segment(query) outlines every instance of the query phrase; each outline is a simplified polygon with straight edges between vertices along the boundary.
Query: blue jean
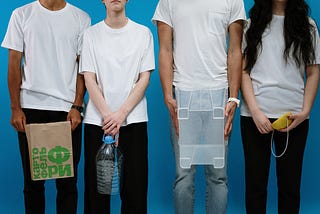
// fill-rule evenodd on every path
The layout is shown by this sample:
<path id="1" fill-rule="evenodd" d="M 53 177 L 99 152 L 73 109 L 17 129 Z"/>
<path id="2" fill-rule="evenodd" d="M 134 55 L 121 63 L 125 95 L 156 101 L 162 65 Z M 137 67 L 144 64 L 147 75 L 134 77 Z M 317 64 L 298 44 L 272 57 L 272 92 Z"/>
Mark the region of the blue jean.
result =
<path id="1" fill-rule="evenodd" d="M 175 132 L 173 125 L 171 125 L 171 140 L 174 153 L 175 157 L 176 167 L 176 175 L 174 185 L 174 194 L 175 214 L 192 214 L 194 209 L 194 178 L 196 171 L 196 166 L 192 165 L 190 169 L 184 169 L 180 167 L 178 138 Z M 228 151 L 226 142 L 225 155 L 225 164 L 224 168 L 218 169 L 213 167 L 213 165 L 205 165 L 206 189 L 206 213 L 209 214 L 215 213 L 216 214 L 222 214 L 226 213 L 227 199 L 227 195 L 228 191 L 227 186 L 227 176 L 226 172 L 227 160 L 227 155 Z"/>

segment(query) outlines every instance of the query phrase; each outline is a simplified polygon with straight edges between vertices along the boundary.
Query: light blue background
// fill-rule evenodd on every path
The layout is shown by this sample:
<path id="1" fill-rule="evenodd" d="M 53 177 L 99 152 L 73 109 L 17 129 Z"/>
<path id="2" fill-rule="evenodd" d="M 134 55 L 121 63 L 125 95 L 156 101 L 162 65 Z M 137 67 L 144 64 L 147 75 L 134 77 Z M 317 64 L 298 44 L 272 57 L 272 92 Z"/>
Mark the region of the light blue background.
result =
<path id="1" fill-rule="evenodd" d="M 150 84 L 147 94 L 150 120 L 149 125 L 149 181 L 148 210 L 150 214 L 162 214 L 173 213 L 173 201 L 172 186 L 174 178 L 174 164 L 173 155 L 169 141 L 168 116 L 163 100 L 159 78 L 158 69 L 152 75 Z M 9 123 L 11 114 L 7 83 L 7 70 L 8 50 L 1 48 L 0 53 L 0 134 L 1 138 L 0 145 L 0 213 L 7 214 L 24 213 L 23 192 L 23 177 L 16 133 Z M 301 214 L 308 214 L 320 213 L 320 186 L 319 182 L 320 178 L 319 166 L 320 162 L 320 143 L 318 137 L 320 114 L 320 100 L 318 95 L 311 115 L 309 136 L 305 154 L 301 191 Z M 244 202 L 244 161 L 239 126 L 239 112 L 236 113 L 229 149 L 228 169 L 229 181 L 229 188 L 228 213 L 240 214 L 245 213 Z M 150 20 L 153 15 L 158 0 L 130 0 L 127 6 L 127 15 L 134 20 L 149 27 L 154 34 L 156 58 L 158 51 L 158 45 L 156 27 L 152 25 Z M 105 10 L 100 0 L 70 0 L 69 2 L 83 9 L 91 16 L 93 25 L 105 17 Z M 0 12 L 1 16 L 0 27 L 0 39 L 3 39 L 12 10 L 19 6 L 31 2 L 26 0 L 5 0 L 0 3 Z M 203 176 L 203 168 L 199 166 L 196 178 L 196 190 L 195 213 L 200 214 L 205 213 L 205 184 Z M 275 178 L 275 168 L 273 159 L 270 175 L 268 203 L 268 213 L 276 213 L 276 204 L 277 194 Z M 47 181 L 46 188 L 47 214 L 55 214 L 55 185 L 53 181 Z M 83 213 L 83 155 L 79 167 L 79 198 L 78 213 Z M 311 16 L 320 24 L 320 2 L 316 0 L 308 0 L 309 4 L 312 10 Z M 119 199 L 115 196 L 112 200 L 112 213 L 119 213 Z M 244 0 L 247 12 L 254 0 Z"/>

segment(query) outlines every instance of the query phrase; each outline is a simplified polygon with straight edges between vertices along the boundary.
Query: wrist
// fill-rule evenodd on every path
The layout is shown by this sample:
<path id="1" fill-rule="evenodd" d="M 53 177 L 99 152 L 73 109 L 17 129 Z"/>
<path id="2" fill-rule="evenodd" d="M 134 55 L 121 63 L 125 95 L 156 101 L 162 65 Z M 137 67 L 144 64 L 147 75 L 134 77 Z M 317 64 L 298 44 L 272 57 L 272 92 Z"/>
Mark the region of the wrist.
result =
<path id="1" fill-rule="evenodd" d="M 258 108 L 254 108 L 252 109 L 251 110 L 249 106 L 249 110 L 252 115 L 254 115 L 259 113 L 262 111 Z"/>
<path id="2" fill-rule="evenodd" d="M 126 118 L 129 113 L 131 111 L 129 109 L 125 107 L 121 107 L 120 110 L 121 111 L 123 115 L 125 115 Z"/>
<path id="3" fill-rule="evenodd" d="M 164 97 L 164 100 L 167 105 L 169 104 L 173 104 L 171 103 L 175 102 L 175 100 L 172 94 L 170 95 L 168 95 Z"/>
<path id="4" fill-rule="evenodd" d="M 18 111 L 22 111 L 22 110 L 21 106 L 11 106 L 11 111 L 16 111 L 14 112 Z"/>
<path id="5" fill-rule="evenodd" d="M 232 102 L 234 102 L 235 103 L 238 108 L 240 104 L 240 100 L 237 98 L 233 97 L 229 97 L 227 101 L 227 103 Z"/>
<path id="6" fill-rule="evenodd" d="M 79 105 L 77 105 L 73 104 L 71 107 L 71 109 L 75 109 L 76 110 L 80 113 L 84 112 L 83 111 L 83 106 Z"/>

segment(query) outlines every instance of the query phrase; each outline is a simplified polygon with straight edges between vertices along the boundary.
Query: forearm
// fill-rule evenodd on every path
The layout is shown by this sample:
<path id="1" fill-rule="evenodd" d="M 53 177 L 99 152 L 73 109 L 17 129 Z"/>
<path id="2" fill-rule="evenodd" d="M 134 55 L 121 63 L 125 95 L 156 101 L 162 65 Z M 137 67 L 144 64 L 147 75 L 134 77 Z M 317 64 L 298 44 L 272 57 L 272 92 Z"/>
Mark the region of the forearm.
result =
<path id="1" fill-rule="evenodd" d="M 238 93 L 240 88 L 242 72 L 242 59 L 241 46 L 243 30 L 243 23 L 240 19 L 230 25 L 229 28 L 229 33 L 230 35 L 228 53 L 227 64 L 229 91 L 230 95 L 228 96 L 236 98 L 238 97 Z"/>
<path id="2" fill-rule="evenodd" d="M 249 110 L 252 114 L 256 111 L 259 110 L 258 105 L 257 105 L 254 93 L 252 82 L 249 74 L 245 71 L 244 70 L 242 75 L 241 92 L 244 99 L 248 106 Z"/>
<path id="3" fill-rule="evenodd" d="M 9 53 L 8 74 L 8 86 L 10 98 L 11 105 L 11 109 L 13 110 L 17 110 L 21 109 L 20 100 L 20 93 L 22 80 L 21 67 L 21 63 L 22 53 L 16 51 L 10 50 Z"/>
<path id="4" fill-rule="evenodd" d="M 21 109 L 20 100 L 21 75 L 14 75 L 13 72 L 9 72 L 8 75 L 8 86 L 9 90 L 10 100 L 11 109 L 13 110 L 17 109 Z"/>
<path id="5" fill-rule="evenodd" d="M 159 48 L 160 48 L 159 53 L 159 71 L 162 88 L 165 101 L 167 104 L 172 101 L 172 96 L 173 74 L 173 46 L 172 42 L 173 30 L 170 26 L 164 23 L 160 22 L 157 23 L 158 28 Z"/>
<path id="6" fill-rule="evenodd" d="M 104 117 L 110 114 L 112 112 L 107 104 L 102 92 L 97 83 L 95 74 L 90 72 L 86 72 L 84 75 L 85 83 L 85 85 L 88 91 L 89 96 L 91 100 L 95 106 L 102 116 L 103 117 Z"/>
<path id="7" fill-rule="evenodd" d="M 159 56 L 159 71 L 162 88 L 164 97 L 167 102 L 167 99 L 172 98 L 173 78 L 173 61 L 172 52 L 163 50 L 161 51 L 160 49 Z"/>
<path id="8" fill-rule="evenodd" d="M 310 113 L 318 90 L 319 78 L 319 70 L 318 65 L 311 65 L 307 67 L 307 75 L 305 89 L 304 93 L 303 108 L 303 112 L 305 112 L 308 116 Z"/>
<path id="9" fill-rule="evenodd" d="M 132 110 L 141 100 L 144 96 L 149 83 L 150 77 L 150 72 L 148 71 L 146 72 L 140 73 L 140 75 L 138 80 L 134 87 L 131 91 L 128 97 L 122 105 L 121 104 L 120 110 L 127 116 Z"/>
<path id="10" fill-rule="evenodd" d="M 75 97 L 73 104 L 78 106 L 82 106 L 83 102 L 84 95 L 86 90 L 84 79 L 84 76 L 80 74 L 77 74 L 76 88 Z"/>
<path id="11" fill-rule="evenodd" d="M 228 57 L 228 77 L 229 89 L 230 97 L 232 97 L 237 98 L 240 87 L 241 82 L 241 78 L 242 62 L 241 64 L 242 59 L 242 55 L 240 49 L 239 49 L 229 52 Z"/>

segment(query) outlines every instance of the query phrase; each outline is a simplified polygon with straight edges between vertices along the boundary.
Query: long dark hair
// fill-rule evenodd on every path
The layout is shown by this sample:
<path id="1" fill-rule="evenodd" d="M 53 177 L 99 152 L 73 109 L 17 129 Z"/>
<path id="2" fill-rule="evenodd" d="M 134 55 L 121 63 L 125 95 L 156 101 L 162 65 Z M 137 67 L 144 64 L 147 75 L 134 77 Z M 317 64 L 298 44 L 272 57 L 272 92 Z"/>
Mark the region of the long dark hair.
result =
<path id="1" fill-rule="evenodd" d="M 305 65 L 305 66 L 315 61 L 315 53 L 313 43 L 312 35 L 314 32 L 314 26 L 310 24 L 309 19 L 310 8 L 309 7 L 304 0 L 288 0 L 286 4 L 284 24 L 284 34 L 285 44 L 284 57 L 286 61 L 289 57 L 293 57 L 297 66 Z M 247 44 L 247 46 L 244 51 L 247 63 L 244 68 L 249 71 L 251 70 L 256 62 L 259 53 L 258 53 L 262 45 L 262 34 L 268 26 L 272 19 L 272 0 L 255 0 L 255 3 L 249 12 L 250 19 L 251 23 L 246 33 L 245 37 Z"/>

